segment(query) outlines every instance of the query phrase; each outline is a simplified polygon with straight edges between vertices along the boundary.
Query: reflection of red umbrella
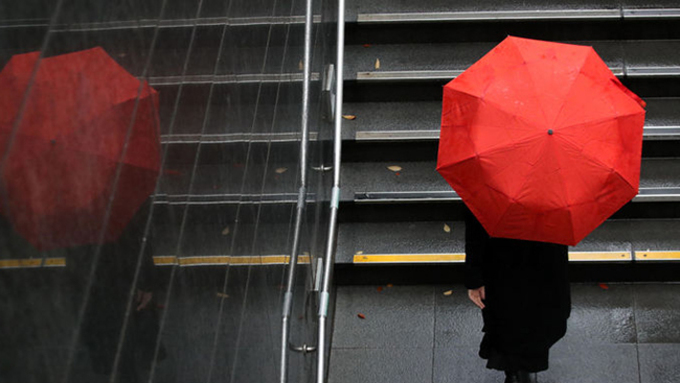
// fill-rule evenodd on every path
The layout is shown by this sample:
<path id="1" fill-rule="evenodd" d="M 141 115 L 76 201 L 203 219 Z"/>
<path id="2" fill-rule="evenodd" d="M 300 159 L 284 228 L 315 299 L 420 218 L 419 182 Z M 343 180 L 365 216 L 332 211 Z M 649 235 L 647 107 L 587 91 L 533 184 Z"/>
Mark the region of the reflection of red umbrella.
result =
<path id="1" fill-rule="evenodd" d="M 100 47 L 40 60 L 35 80 L 29 90 L 30 77 L 39 57 L 38 52 L 14 56 L 0 73 L 0 149 L 5 160 L 2 164 L 3 212 L 13 223 L 16 230 L 40 250 L 97 242 L 103 227 L 106 211 L 119 165 L 120 171 L 104 241 L 115 240 L 145 199 L 153 192 L 160 164 L 159 150 L 158 95 L 145 82 L 140 93 L 140 81 L 123 69 Z M 22 115 L 18 117 L 21 101 L 28 90 L 28 100 Z M 17 118 L 21 118 L 15 135 L 11 134 Z"/>
<path id="2" fill-rule="evenodd" d="M 562 44 L 509 37 L 445 87 L 437 170 L 445 178 L 476 216 L 491 236 L 541 241 L 572 245 L 577 243 L 638 193 L 645 103 L 621 84 L 591 47 Z"/>

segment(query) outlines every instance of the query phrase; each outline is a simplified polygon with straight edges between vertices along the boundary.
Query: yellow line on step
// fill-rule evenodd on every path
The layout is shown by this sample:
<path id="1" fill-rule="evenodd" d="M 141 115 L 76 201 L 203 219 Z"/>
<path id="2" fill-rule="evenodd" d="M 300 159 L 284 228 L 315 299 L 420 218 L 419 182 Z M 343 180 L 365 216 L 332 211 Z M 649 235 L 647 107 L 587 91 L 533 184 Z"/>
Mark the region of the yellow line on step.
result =
<path id="1" fill-rule="evenodd" d="M 631 252 L 627 251 L 622 251 L 618 252 L 569 252 L 569 262 L 619 262 L 632 261 L 633 257 Z"/>
<path id="2" fill-rule="evenodd" d="M 382 263 L 462 263 L 465 259 L 465 253 L 447 253 L 445 254 L 355 254 L 353 261 L 355 263 L 367 264 Z"/>
<path id="3" fill-rule="evenodd" d="M 28 259 L 10 259 L 0 260 L 0 269 L 9 269 L 28 268 L 51 267 L 62 267 L 66 265 L 66 261 L 65 258 L 30 258 Z"/>
<path id="4" fill-rule="evenodd" d="M 157 266 L 167 266 L 178 265 L 183 267 L 200 266 L 221 266 L 228 265 L 237 266 L 260 265 L 280 265 L 289 263 L 290 256 L 280 255 L 267 255 L 265 256 L 189 256 L 185 257 L 165 256 L 154 256 L 154 264 Z M 298 264 L 310 264 L 310 256 L 301 254 L 298 258 Z"/>
<path id="5" fill-rule="evenodd" d="M 461 263 L 465 261 L 465 253 L 443 253 L 441 254 L 355 254 L 353 257 L 353 263 L 358 264 L 373 264 L 396 263 Z M 621 252 L 569 252 L 569 260 L 573 262 L 595 262 L 632 261 L 632 253 L 623 251 Z"/>
<path id="6" fill-rule="evenodd" d="M 680 251 L 636 251 L 636 261 L 667 261 L 680 260 Z"/>

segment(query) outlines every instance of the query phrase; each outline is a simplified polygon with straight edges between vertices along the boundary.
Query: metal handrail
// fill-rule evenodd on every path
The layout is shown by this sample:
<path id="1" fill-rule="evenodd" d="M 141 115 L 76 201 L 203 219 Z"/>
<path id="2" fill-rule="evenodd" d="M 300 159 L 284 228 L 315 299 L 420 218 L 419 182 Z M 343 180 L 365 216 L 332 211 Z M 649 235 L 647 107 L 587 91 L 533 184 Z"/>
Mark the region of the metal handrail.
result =
<path id="1" fill-rule="evenodd" d="M 345 23 L 344 19 L 345 7 L 345 0 L 338 0 L 337 31 L 336 76 L 336 87 L 334 137 L 333 184 L 330 208 L 331 210 L 324 265 L 323 281 L 320 293 L 318 334 L 318 338 L 317 383 L 321 383 L 325 381 L 327 371 L 326 360 L 326 340 L 327 320 L 331 285 L 337 238 L 337 220 L 340 197 L 341 136 L 343 92 L 343 78 Z"/>
<path id="2" fill-rule="evenodd" d="M 302 136 L 300 147 L 300 179 L 293 238 L 282 311 L 282 326 L 280 372 L 280 383 L 286 383 L 288 376 L 288 366 L 290 327 L 290 319 L 293 302 L 293 289 L 300 245 L 300 234 L 306 202 L 309 135 L 309 107 L 311 72 L 312 15 L 312 0 L 306 0 L 304 49 L 303 68 L 303 84 L 301 126 Z M 301 348 L 292 347 L 296 352 L 299 348 L 305 353 L 313 351 L 313 347 L 305 345 Z"/>

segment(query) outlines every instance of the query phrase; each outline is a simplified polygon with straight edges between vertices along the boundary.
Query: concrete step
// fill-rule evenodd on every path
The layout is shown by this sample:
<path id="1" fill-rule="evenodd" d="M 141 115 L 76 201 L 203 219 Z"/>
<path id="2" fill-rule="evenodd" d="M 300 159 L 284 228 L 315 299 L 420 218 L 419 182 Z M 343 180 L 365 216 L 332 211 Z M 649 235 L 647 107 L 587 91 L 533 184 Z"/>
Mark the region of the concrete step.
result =
<path id="1" fill-rule="evenodd" d="M 343 164 L 342 173 L 344 184 L 342 199 L 356 202 L 381 203 L 395 202 L 410 199 L 419 200 L 432 198 L 433 202 L 441 199 L 451 201 L 457 197 L 443 178 L 435 171 L 436 161 L 423 161 L 421 162 L 360 162 Z M 680 192 L 680 180 L 677 176 L 680 172 L 680 159 L 643 159 L 641 167 L 640 187 L 641 192 L 638 198 L 642 201 L 645 197 L 657 194 L 663 191 L 668 191 L 670 196 Z M 393 171 L 387 168 L 391 166 L 399 166 L 401 170 Z M 678 197 L 669 197 L 675 199 Z"/>
<path id="2" fill-rule="evenodd" d="M 339 245 L 336 257 L 336 264 L 413 264 L 436 263 L 456 263 L 464 261 L 465 241 L 465 225 L 463 221 L 448 220 L 446 221 L 394 222 L 386 223 L 364 222 L 344 223 L 340 225 L 339 238 Z M 680 219 L 652 219 L 650 220 L 609 220 L 593 232 L 576 246 L 570 248 L 572 262 L 630 262 L 635 261 L 644 262 L 653 260 L 680 261 L 680 241 L 675 234 L 680 228 Z M 675 258 L 670 258 L 670 253 L 675 253 Z"/>
<path id="3" fill-rule="evenodd" d="M 465 287 L 449 281 L 436 285 L 399 286 L 396 282 L 390 288 L 378 281 L 362 286 L 342 286 L 337 289 L 335 324 L 329 370 L 329 382 L 336 383 L 352 381 L 410 383 L 503 382 L 503 372 L 485 369 L 485 361 L 477 356 L 482 335 L 482 320 L 480 310 L 469 301 Z M 536 374 L 537 382 L 579 383 L 584 382 L 645 382 L 672 383 L 678 379 L 675 363 L 680 346 L 679 332 L 665 324 L 677 322 L 680 303 L 677 296 L 680 288 L 677 284 L 609 284 L 605 290 L 596 283 L 572 284 L 572 310 L 566 335 L 550 351 L 550 369 Z"/>
<path id="4" fill-rule="evenodd" d="M 194 28 L 160 28 L 154 45 L 155 29 L 121 29 L 64 31 L 52 33 L 45 53 L 46 57 L 87 49 L 99 46 L 133 75 L 141 76 L 147 63 L 149 54 L 153 54 L 146 75 L 152 77 L 152 83 L 162 82 L 157 77 L 180 76 L 183 72 L 187 75 L 266 74 L 299 73 L 299 62 L 303 55 L 301 45 L 301 25 L 297 25 L 293 34 L 291 24 L 255 26 L 256 31 L 241 27 L 228 28 L 224 25 L 201 26 Z M 24 36 L 27 32 L 1 28 L 0 39 L 3 43 L 3 48 L 0 52 L 0 65 L 2 66 L 15 54 L 40 50 L 45 33 L 32 30 L 36 36 Z M 229 47 L 231 52 L 223 52 L 218 61 L 220 46 Z M 282 65 L 283 51 L 289 59 Z M 186 55 L 190 53 L 190 60 L 186 60 Z M 193 35 L 193 44 L 189 50 Z M 241 44 L 233 44 L 236 40 Z M 187 67 L 184 71 L 185 60 Z M 233 57 L 240 57 L 232 61 Z"/>
<path id="5" fill-rule="evenodd" d="M 435 170 L 436 160 L 430 161 L 406 162 L 394 161 L 354 162 L 344 163 L 342 170 L 343 187 L 341 193 L 341 206 L 339 218 L 343 222 L 381 222 L 462 219 L 464 210 L 462 202 L 452 189 Z M 677 159 L 654 159 L 643 159 L 642 165 L 640 191 L 637 197 L 614 214 L 613 218 L 634 218 L 643 219 L 680 218 L 680 187 L 677 176 L 679 163 Z M 398 171 L 388 170 L 388 166 L 398 166 L 402 169 Z"/>
<path id="6" fill-rule="evenodd" d="M 507 34 L 546 40 L 578 40 L 609 39 L 614 40 L 637 39 L 657 39 L 680 38 L 677 27 L 680 18 L 679 3 L 671 1 L 651 4 L 640 1 L 629 2 L 615 1 L 594 2 L 590 1 L 548 2 L 534 1 L 518 3 L 502 1 L 464 2 L 458 1 L 450 2 L 442 0 L 394 4 L 380 0 L 376 1 L 352 1 L 348 7 L 347 43 L 352 44 L 422 43 L 501 41 Z"/>
<path id="7" fill-rule="evenodd" d="M 302 96 L 301 78 L 292 80 L 279 76 L 277 82 L 253 82 L 213 83 L 211 92 L 211 84 L 202 83 L 194 84 L 183 82 L 180 90 L 180 85 L 156 85 L 155 87 L 159 92 L 159 112 L 161 124 L 161 133 L 171 141 L 177 141 L 181 135 L 267 133 L 299 132 L 300 127 L 300 108 L 298 104 Z M 314 91 L 312 95 L 317 96 L 319 91 Z"/>
<path id="8" fill-rule="evenodd" d="M 367 46 L 359 45 L 351 45 L 346 48 L 347 63 L 345 69 L 345 101 L 350 102 L 424 101 L 433 100 L 441 100 L 441 87 L 461 73 L 494 47 L 498 42 L 465 42 L 461 43 L 388 44 Z M 614 73 L 632 90 L 642 97 L 678 97 L 680 78 L 680 62 L 673 52 L 680 48 L 680 40 L 634 41 L 568 41 L 593 46 Z"/>
<path id="9" fill-rule="evenodd" d="M 367 47 L 360 45 L 349 45 L 346 50 L 347 64 L 345 68 L 345 78 L 349 80 L 368 81 L 450 80 L 461 73 L 494 47 L 497 43 L 468 42 L 464 43 L 436 44 L 378 44 Z M 561 42 L 592 46 L 614 73 L 622 78 L 631 77 L 666 76 L 671 77 L 680 75 L 680 60 L 674 53 L 680 45 L 680 40 L 657 40 L 653 41 L 631 40 L 622 41 L 604 40 L 591 41 L 561 41 Z M 378 69 L 375 64 L 377 59 L 381 61 Z"/>
<path id="10" fill-rule="evenodd" d="M 438 140 L 441 120 L 441 101 L 423 101 L 421 102 L 380 102 L 346 103 L 343 107 L 343 114 L 356 116 L 355 120 L 343 120 L 343 140 L 349 141 L 366 142 L 429 141 Z M 655 140 L 675 140 L 680 139 L 680 98 L 647 98 L 644 139 L 648 141 Z"/>
<path id="11" fill-rule="evenodd" d="M 398 20 L 413 22 L 433 19 L 424 15 L 437 14 L 439 19 L 448 20 L 466 20 L 471 18 L 471 14 L 476 14 L 475 19 L 494 21 L 499 19 L 502 14 L 512 13 L 512 19 L 520 19 L 524 20 L 536 18 L 565 17 L 574 17 L 579 19 L 598 18 L 596 19 L 628 17 L 671 17 L 674 9 L 678 7 L 678 2 L 673 0 L 657 1 L 652 4 L 643 0 L 612 0 L 596 1 L 585 0 L 551 1 L 532 0 L 519 3 L 515 2 L 495 0 L 487 0 L 474 2 L 438 0 L 430 0 L 426 2 L 400 2 L 396 3 L 386 0 L 376 0 L 364 1 L 354 0 L 348 2 L 347 8 L 348 16 L 348 21 L 356 21 L 360 23 L 391 22 Z M 538 12 L 546 15 L 541 16 Z"/>
<path id="12" fill-rule="evenodd" d="M 122 1 L 112 1 L 105 4 L 94 4 L 86 0 L 74 1 L 70 7 L 63 7 L 56 21 L 58 26 L 65 24 L 71 26 L 76 25 L 125 23 L 133 21 L 148 22 L 156 19 L 166 23 L 184 24 L 197 17 L 204 20 L 228 16 L 240 20 L 245 18 L 254 20 L 275 17 L 283 17 L 304 15 L 304 4 L 287 0 L 282 1 L 262 0 L 255 2 L 244 0 L 233 1 L 229 10 L 224 2 L 217 0 L 165 0 L 165 9 L 162 9 L 163 0 L 152 0 L 141 3 L 133 3 Z M 2 7 L 2 22 L 6 24 L 26 24 L 47 26 L 54 10 L 55 2 L 48 0 L 32 0 L 17 4 Z"/>
<path id="13" fill-rule="evenodd" d="M 402 284 L 463 283 L 464 277 L 465 245 L 464 241 L 465 227 L 464 222 L 453 218 L 441 220 L 436 220 L 389 222 L 343 222 L 340 226 L 335 272 L 337 284 Z M 577 245 L 569 248 L 570 272 L 573 281 L 678 281 L 680 273 L 680 243 L 674 234 L 680 227 L 680 221 L 676 219 L 634 219 L 608 220 Z"/>

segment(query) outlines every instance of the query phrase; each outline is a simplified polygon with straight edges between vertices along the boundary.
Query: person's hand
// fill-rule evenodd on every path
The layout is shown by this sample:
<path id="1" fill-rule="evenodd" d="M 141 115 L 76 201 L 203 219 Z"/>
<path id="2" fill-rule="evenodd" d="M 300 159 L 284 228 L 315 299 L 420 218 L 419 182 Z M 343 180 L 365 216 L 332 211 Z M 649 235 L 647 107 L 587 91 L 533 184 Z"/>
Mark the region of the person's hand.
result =
<path id="1" fill-rule="evenodd" d="M 138 289 L 137 294 L 136 301 L 138 304 L 136 311 L 144 310 L 151 300 L 153 296 L 153 292 L 147 292 L 139 290 Z"/>
<path id="2" fill-rule="evenodd" d="M 481 288 L 468 290 L 468 295 L 471 301 L 476 305 L 482 309 L 486 308 L 485 307 L 483 300 L 485 300 L 485 288 L 483 285 Z"/>

